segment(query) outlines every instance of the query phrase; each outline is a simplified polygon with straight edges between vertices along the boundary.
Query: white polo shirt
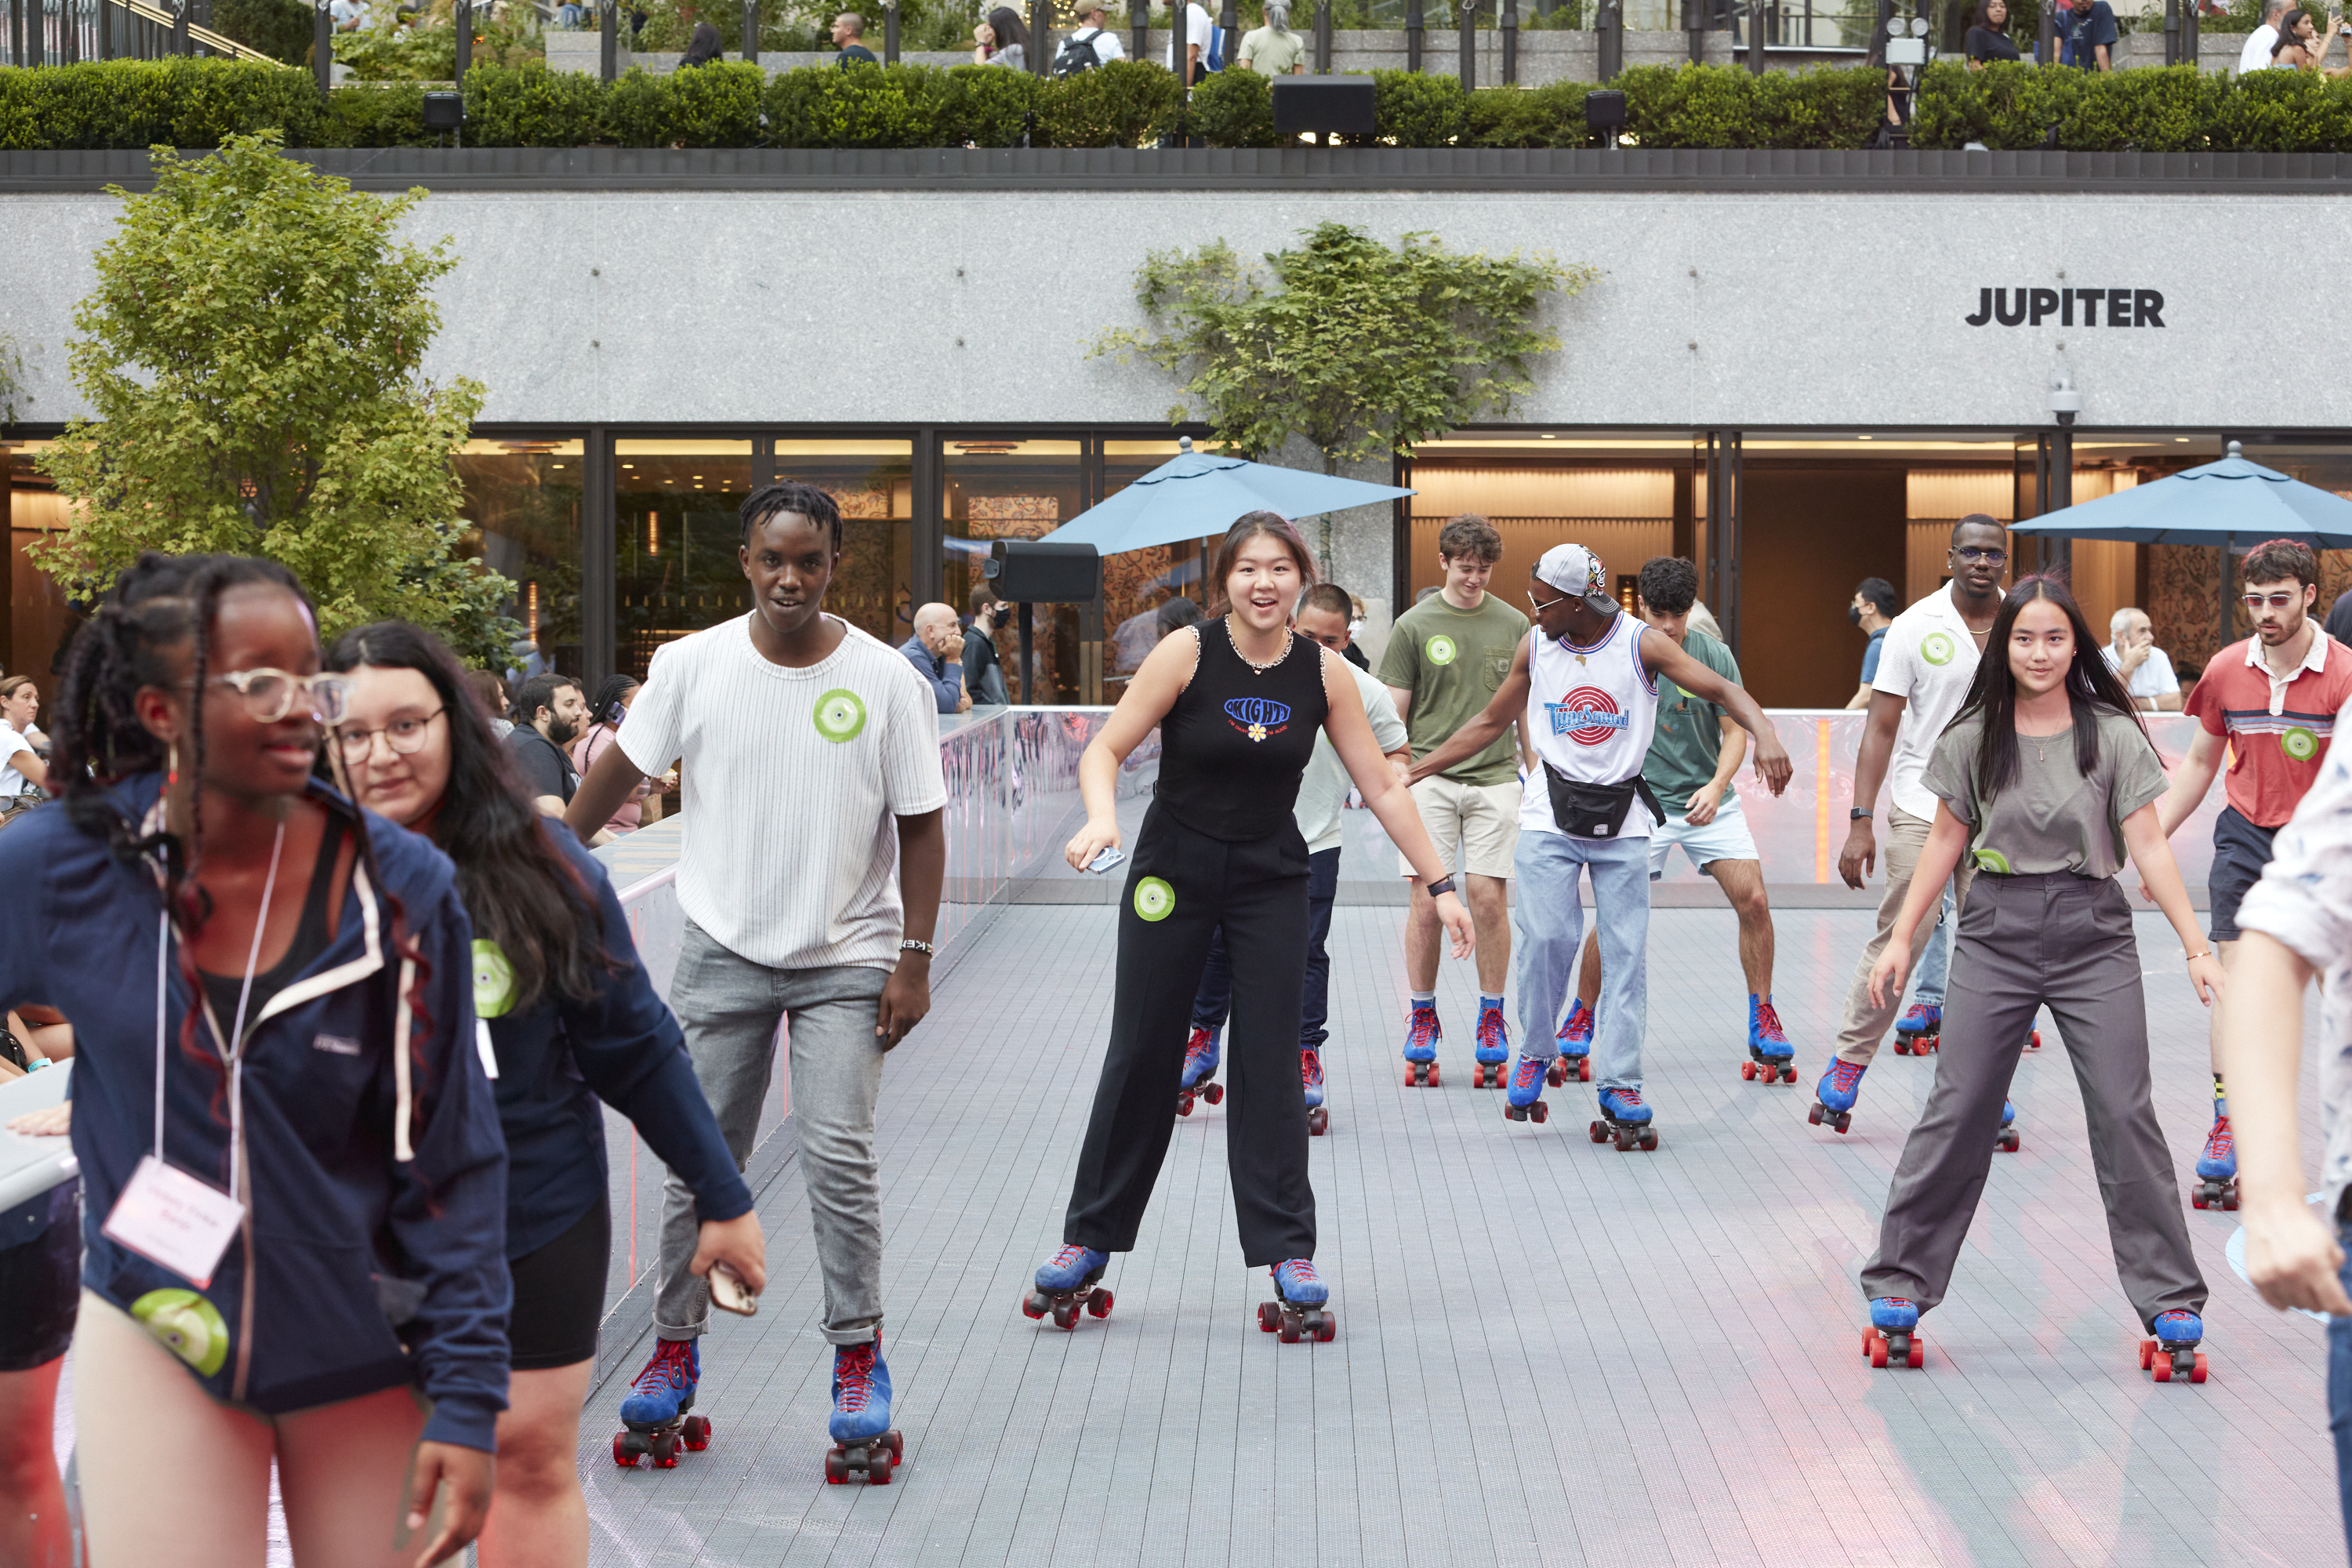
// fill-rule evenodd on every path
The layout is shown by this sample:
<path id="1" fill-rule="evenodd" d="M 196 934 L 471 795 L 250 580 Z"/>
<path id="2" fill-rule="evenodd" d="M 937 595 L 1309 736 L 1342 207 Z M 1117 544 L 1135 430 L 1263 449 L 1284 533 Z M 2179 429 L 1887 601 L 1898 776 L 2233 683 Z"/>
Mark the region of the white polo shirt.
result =
<path id="1" fill-rule="evenodd" d="M 1344 841 L 1344 820 L 1341 814 L 1354 782 L 1326 732 L 1318 729 L 1310 760 L 1302 776 L 1294 816 L 1311 854 L 1340 847 Z M 1377 744 L 1385 754 L 1405 749 L 1407 731 L 1385 685 L 1342 658 L 1342 666 L 1354 679 Z"/>
<path id="2" fill-rule="evenodd" d="M 1872 689 L 1903 698 L 1906 706 L 1897 729 L 1889 766 L 1888 785 L 1895 805 L 1914 817 L 1933 820 L 1937 798 L 1923 785 L 1922 777 L 1937 739 L 1958 711 L 1977 669 L 1980 655 L 1974 637 L 1945 586 L 1908 607 L 1889 625 Z"/>
<path id="3" fill-rule="evenodd" d="M 2242 47 L 2238 69 L 2241 76 L 2256 71 L 2272 68 L 2273 51 L 2279 37 L 2277 28 L 2266 23 L 2252 29 Z"/>
<path id="4" fill-rule="evenodd" d="M 2136 700 L 2179 693 L 2179 684 L 2168 655 L 2161 649 L 2151 646 L 2143 660 L 2134 670 L 2127 684 L 2127 694 Z M 2121 673 L 2121 659 L 2116 646 L 2113 642 L 2102 647 L 2102 654 L 2110 669 Z"/>

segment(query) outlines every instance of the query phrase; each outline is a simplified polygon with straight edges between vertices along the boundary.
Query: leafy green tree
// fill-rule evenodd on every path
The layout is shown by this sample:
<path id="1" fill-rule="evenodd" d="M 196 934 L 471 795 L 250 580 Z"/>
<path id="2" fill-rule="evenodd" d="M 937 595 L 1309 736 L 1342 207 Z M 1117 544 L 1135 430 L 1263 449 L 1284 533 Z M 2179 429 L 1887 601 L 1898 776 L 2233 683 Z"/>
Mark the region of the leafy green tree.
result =
<path id="1" fill-rule="evenodd" d="M 451 456 L 465 441 L 484 394 L 462 376 L 441 387 L 425 382 L 419 368 L 440 319 L 426 289 L 455 265 L 445 242 L 427 249 L 396 240 L 395 226 L 426 193 L 379 199 L 280 155 L 275 132 L 227 138 L 216 154 L 191 162 L 154 148 L 155 185 L 148 195 L 110 188 L 122 204 L 118 233 L 97 254 L 98 288 L 77 307 L 69 373 L 96 417 L 74 421 L 41 464 L 74 504 L 68 527 L 34 552 L 78 603 L 91 604 L 142 550 L 232 552 L 273 556 L 295 572 L 316 600 L 325 637 L 377 617 L 402 616 L 440 632 L 470 661 L 499 664 L 521 629 L 503 614 L 514 584 L 474 561 Z"/>
<path id="2" fill-rule="evenodd" d="M 1560 344 L 1537 320 L 1548 298 L 1574 296 L 1598 276 L 1596 269 L 1549 258 L 1454 253 L 1428 233 L 1407 233 L 1393 249 L 1354 227 L 1327 221 L 1304 233 L 1305 245 L 1246 264 L 1222 240 L 1191 252 L 1154 252 L 1138 274 L 1138 299 L 1161 329 L 1152 334 L 1116 329 L 1097 338 L 1093 352 L 1149 359 L 1177 377 L 1221 442 L 1246 458 L 1262 457 L 1297 433 L 1321 453 L 1328 474 L 1344 463 L 1397 452 L 1454 427 L 1507 413 L 1513 398 L 1532 389 L 1531 361 Z M 1171 424 L 1192 416 L 1186 404 L 1170 409 Z"/>

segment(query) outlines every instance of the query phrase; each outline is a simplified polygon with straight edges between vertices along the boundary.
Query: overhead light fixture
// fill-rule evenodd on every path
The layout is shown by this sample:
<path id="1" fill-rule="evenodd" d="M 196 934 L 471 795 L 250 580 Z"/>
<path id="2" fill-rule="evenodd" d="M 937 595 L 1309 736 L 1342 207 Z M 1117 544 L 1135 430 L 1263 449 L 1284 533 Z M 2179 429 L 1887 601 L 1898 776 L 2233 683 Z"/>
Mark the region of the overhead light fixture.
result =
<path id="1" fill-rule="evenodd" d="M 629 463 L 624 463 L 620 467 L 625 470 L 633 470 L 635 466 Z"/>
<path id="2" fill-rule="evenodd" d="M 564 466 L 560 462 L 554 462 L 550 465 L 551 469 L 561 469 Z"/>
<path id="3" fill-rule="evenodd" d="M 1858 435 L 1857 439 L 1864 441 L 1874 440 L 1874 437 L 1867 434 Z"/>
<path id="4" fill-rule="evenodd" d="M 971 440 L 953 443 L 960 451 L 967 455 L 1002 455 L 1011 453 L 1018 449 L 1018 442 L 1003 440 Z"/>
<path id="5" fill-rule="evenodd" d="M 1546 432 L 1541 435 L 1540 438 L 1549 440 L 1557 438 L 1555 433 Z"/>
<path id="6" fill-rule="evenodd" d="M 2173 438 L 2178 443 L 2186 443 L 2189 441 L 2190 437 L 2182 437 Z"/>

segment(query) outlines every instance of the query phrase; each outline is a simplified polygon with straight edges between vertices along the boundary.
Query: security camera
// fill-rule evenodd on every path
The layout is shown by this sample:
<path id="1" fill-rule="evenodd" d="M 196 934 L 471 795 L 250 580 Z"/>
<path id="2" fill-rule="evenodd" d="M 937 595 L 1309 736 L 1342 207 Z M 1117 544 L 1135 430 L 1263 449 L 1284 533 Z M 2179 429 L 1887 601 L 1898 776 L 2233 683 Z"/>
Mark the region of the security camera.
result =
<path id="1" fill-rule="evenodd" d="M 2070 373 L 2063 370 L 2053 371 L 2050 379 L 2050 406 L 2061 426 L 2071 426 L 2083 405 L 2082 395 L 2074 388 Z"/>

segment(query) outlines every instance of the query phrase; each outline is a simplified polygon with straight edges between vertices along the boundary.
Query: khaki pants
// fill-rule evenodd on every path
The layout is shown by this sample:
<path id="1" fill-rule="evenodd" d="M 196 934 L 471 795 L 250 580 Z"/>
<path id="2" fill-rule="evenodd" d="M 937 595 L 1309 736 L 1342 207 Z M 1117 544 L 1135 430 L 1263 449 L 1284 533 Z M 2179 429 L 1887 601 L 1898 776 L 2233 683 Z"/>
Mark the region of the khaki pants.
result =
<path id="1" fill-rule="evenodd" d="M 1840 1060 L 1868 1066 L 1895 1020 L 1903 994 L 1918 966 L 1927 941 L 1936 939 L 1933 905 L 1913 937 L 1910 962 L 1901 984 L 1890 987 L 1885 1004 L 1874 1005 L 1869 995 L 1868 976 L 1885 949 L 1912 883 L 1932 823 L 1892 806 L 1882 854 L 1886 880 L 1877 913 L 1875 931 L 1859 961 L 1843 1012 L 1836 1055 Z M 1963 906 L 1974 874 L 1974 863 L 1964 855 L 1954 873 L 1951 885 L 1956 902 Z"/>

